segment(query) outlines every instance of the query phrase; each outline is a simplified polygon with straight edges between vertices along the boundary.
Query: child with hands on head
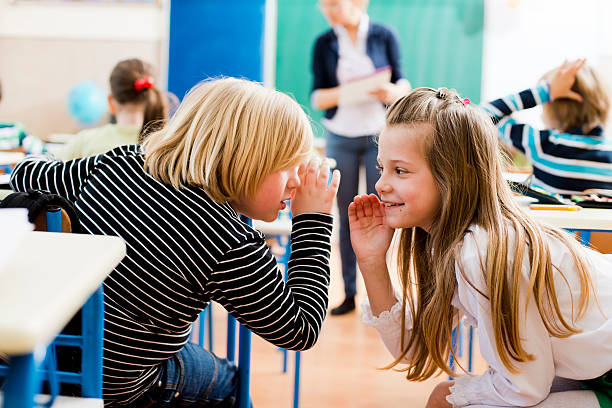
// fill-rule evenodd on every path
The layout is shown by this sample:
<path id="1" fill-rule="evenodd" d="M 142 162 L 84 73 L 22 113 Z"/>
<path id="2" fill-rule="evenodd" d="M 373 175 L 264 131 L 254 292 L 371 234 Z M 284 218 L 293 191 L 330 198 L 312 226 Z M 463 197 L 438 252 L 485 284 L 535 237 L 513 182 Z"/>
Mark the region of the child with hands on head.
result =
<path id="1" fill-rule="evenodd" d="M 357 196 L 349 207 L 351 239 L 368 294 L 363 306 L 363 322 L 376 328 L 395 360 L 391 365 L 404 364 L 407 380 L 425 380 L 442 371 L 454 375 L 447 364 L 451 346 L 451 332 L 462 317 L 478 329 L 479 349 L 490 367 L 483 375 L 463 376 L 453 382 L 443 381 L 430 395 L 427 407 L 498 406 L 570 406 L 593 407 L 610 399 L 610 371 L 612 367 L 612 258 L 583 247 L 563 231 L 543 225 L 527 217 L 517 205 L 503 176 L 496 129 L 483 111 L 446 89 L 419 88 L 394 103 L 387 112 L 385 128 L 379 138 L 380 178 L 375 187 L 381 199 L 374 195 Z M 386 258 L 395 230 L 400 230 L 397 266 L 402 288 L 396 293 L 389 276 Z"/>
<path id="2" fill-rule="evenodd" d="M 605 137 L 604 127 L 608 117 L 610 106 L 608 91 L 599 73 L 582 58 L 571 62 L 567 62 L 545 74 L 538 86 L 488 102 L 482 106 L 495 122 L 502 140 L 526 155 L 533 167 L 532 185 L 551 192 L 568 195 L 581 193 L 588 189 L 612 189 L 612 141 Z M 514 112 L 535 107 L 542 104 L 542 119 L 547 129 L 537 129 L 512 117 Z"/>
<path id="3" fill-rule="evenodd" d="M 226 78 L 201 82 L 188 93 L 175 114 L 163 128 L 150 134 L 142 145 L 122 146 L 100 155 L 63 162 L 33 156 L 19 163 L 10 177 L 13 190 L 44 189 L 73 201 L 83 228 L 87 233 L 120 236 L 125 240 L 128 254 L 104 282 L 105 306 L 103 392 L 106 406 L 233 406 L 236 402 L 237 372 L 235 365 L 189 342 L 192 324 L 213 299 L 244 325 L 269 342 L 286 349 L 303 350 L 315 345 L 327 310 L 332 205 L 339 183 L 339 173 L 335 170 L 328 185 L 330 165 L 310 159 L 313 137 L 310 121 L 297 103 L 286 95 L 245 80 Z M 267 221 L 274 220 L 289 198 L 293 215 L 292 246 L 287 283 L 261 233 L 240 220 L 239 214 Z"/>

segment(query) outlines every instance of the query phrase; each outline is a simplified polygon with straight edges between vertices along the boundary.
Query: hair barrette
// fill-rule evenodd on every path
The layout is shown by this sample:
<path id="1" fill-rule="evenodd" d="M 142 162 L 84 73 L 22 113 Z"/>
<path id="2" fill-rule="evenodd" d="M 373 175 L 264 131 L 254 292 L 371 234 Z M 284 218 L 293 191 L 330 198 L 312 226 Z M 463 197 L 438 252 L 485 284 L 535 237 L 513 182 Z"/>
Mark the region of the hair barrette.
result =
<path id="1" fill-rule="evenodd" d="M 136 79 L 134 83 L 134 88 L 136 91 L 140 91 L 143 89 L 147 88 L 149 89 L 153 87 L 154 82 L 152 77 L 151 76 L 147 76 L 145 77 Z"/>
<path id="2" fill-rule="evenodd" d="M 471 102 L 469 98 L 464 98 L 462 102 L 464 106 L 466 106 L 470 104 Z"/>

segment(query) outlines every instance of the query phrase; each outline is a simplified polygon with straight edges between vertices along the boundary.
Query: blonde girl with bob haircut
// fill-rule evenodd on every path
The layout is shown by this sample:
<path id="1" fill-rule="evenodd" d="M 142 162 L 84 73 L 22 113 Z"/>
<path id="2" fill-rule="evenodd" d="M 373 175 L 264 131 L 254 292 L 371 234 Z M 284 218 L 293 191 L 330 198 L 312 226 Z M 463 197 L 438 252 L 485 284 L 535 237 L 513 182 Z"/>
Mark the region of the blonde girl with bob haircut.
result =
<path id="1" fill-rule="evenodd" d="M 525 215 L 517 204 L 503 176 L 496 129 L 483 111 L 446 89 L 418 88 L 392 105 L 386 114 L 386 126 L 379 138 L 378 159 L 381 173 L 376 188 L 380 198 L 372 194 L 355 197 L 349 208 L 351 238 L 369 298 L 363 304 L 364 322 L 376 328 L 395 359 L 391 366 L 406 364 L 401 369 L 409 380 L 422 381 L 442 372 L 455 375 L 446 364 L 451 348 L 451 332 L 462 317 L 478 329 L 480 351 L 490 367 L 484 374 L 463 376 L 452 382 L 442 382 L 432 392 L 426 407 L 500 406 L 595 407 L 609 399 L 610 379 L 604 378 L 612 367 L 612 258 L 581 246 L 565 232 L 541 224 Z M 397 266 L 402 289 L 396 294 L 389 276 L 386 257 L 395 229 L 399 231 Z M 582 391 L 583 383 L 596 391 Z"/>
<path id="2" fill-rule="evenodd" d="M 328 184 L 330 169 L 326 161 L 309 160 L 313 137 L 309 119 L 294 100 L 281 93 L 245 80 L 225 78 L 203 81 L 188 93 L 177 111 L 163 128 L 150 134 L 143 145 L 122 146 L 101 155 L 65 162 L 28 157 L 12 172 L 11 185 L 14 190 L 44 189 L 73 200 L 83 227 L 88 233 L 121 236 L 127 244 L 127 255 L 104 282 L 105 304 L 103 392 L 106 406 L 204 406 L 233 407 L 236 403 L 237 374 L 235 365 L 189 342 L 191 327 L 200 312 L 214 300 L 256 334 L 282 348 L 305 351 L 316 343 L 327 310 L 332 205 L 340 179 L 336 170 Z M 289 199 L 293 216 L 292 247 L 287 283 L 261 233 L 243 222 L 239 215 L 271 222 Z"/>

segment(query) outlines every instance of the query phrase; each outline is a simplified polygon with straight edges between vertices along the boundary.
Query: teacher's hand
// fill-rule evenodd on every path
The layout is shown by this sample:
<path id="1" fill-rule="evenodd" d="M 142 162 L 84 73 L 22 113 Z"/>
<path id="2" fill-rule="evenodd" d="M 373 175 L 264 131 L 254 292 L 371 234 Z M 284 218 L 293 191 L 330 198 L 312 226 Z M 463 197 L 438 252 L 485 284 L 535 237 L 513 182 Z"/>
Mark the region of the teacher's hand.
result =
<path id="1" fill-rule="evenodd" d="M 400 85 L 389 82 L 381 85 L 376 89 L 370 92 L 370 94 L 386 105 L 390 105 L 406 93 L 407 90 L 405 86 Z"/>

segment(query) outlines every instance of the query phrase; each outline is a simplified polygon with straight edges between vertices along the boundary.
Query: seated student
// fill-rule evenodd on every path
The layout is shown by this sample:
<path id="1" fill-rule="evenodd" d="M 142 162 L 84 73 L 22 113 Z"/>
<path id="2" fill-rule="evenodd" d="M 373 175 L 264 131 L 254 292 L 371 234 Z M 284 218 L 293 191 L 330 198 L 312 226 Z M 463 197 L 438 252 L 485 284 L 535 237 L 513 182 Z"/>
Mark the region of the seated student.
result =
<path id="1" fill-rule="evenodd" d="M 310 349 L 318 339 L 328 302 L 330 239 L 332 224 L 331 210 L 341 175 L 335 170 L 328 188 L 329 166 L 314 160 L 304 164 L 312 149 L 313 136 L 309 119 L 294 100 L 286 95 L 245 80 L 228 78 L 202 82 L 189 92 L 173 117 L 163 128 L 149 135 L 142 145 L 121 146 L 101 155 L 64 162 L 31 157 L 18 164 L 11 176 L 11 187 L 20 192 L 31 188 L 49 190 L 74 202 L 84 231 L 94 234 L 122 236 L 127 245 L 127 255 L 104 282 L 105 304 L 103 393 L 107 406 L 146 406 L 171 402 L 175 406 L 209 406 L 233 406 L 236 392 L 236 367 L 188 341 L 192 324 L 213 299 L 250 330 L 279 347 L 295 350 Z M 240 215 L 272 222 L 290 198 L 293 217 L 292 246 L 287 283 L 262 234 L 239 219 Z"/>
<path id="2" fill-rule="evenodd" d="M 603 128 L 607 120 L 610 103 L 602 80 L 593 68 L 585 64 L 585 60 L 577 60 L 570 63 L 566 63 L 544 75 L 544 81 L 533 88 L 495 100 L 482 106 L 493 117 L 503 140 L 511 144 L 526 155 L 533 167 L 533 185 L 555 193 L 568 195 L 582 192 L 587 189 L 612 189 L 612 141 L 604 137 Z M 510 116 L 513 112 L 534 107 L 543 104 L 543 121 L 549 129 L 541 130 L 535 129 L 527 124 L 518 123 Z"/>
<path id="3" fill-rule="evenodd" d="M 117 146 L 135 144 L 152 130 L 154 126 L 167 118 L 168 111 L 166 98 L 154 84 L 153 69 L 151 65 L 138 59 L 129 59 L 118 62 L 110 74 L 110 87 L 111 93 L 108 97 L 110 112 L 114 115 L 116 122 L 95 128 L 83 130 L 76 135 L 62 148 L 54 152 L 55 156 L 64 160 L 90 156 L 103 153 Z"/>
<path id="4" fill-rule="evenodd" d="M 379 138 L 378 160 L 381 174 L 376 186 L 380 199 L 373 194 L 356 197 L 349 207 L 351 239 L 369 298 L 363 304 L 363 322 L 375 327 L 395 359 L 391 366 L 400 365 L 408 380 L 423 381 L 443 371 L 452 374 L 448 364 L 452 331 L 462 317 L 477 328 L 479 349 L 489 367 L 482 375 L 464 375 L 453 382 L 443 381 L 432 392 L 426 407 L 540 407 L 586 407 L 612 406 L 612 258 L 581 246 L 564 231 L 549 227 L 527 217 L 515 201 L 508 185 L 503 178 L 497 131 L 486 114 L 447 89 L 419 88 L 394 103 L 387 112 L 386 125 Z M 389 274 L 386 256 L 396 229 L 400 230 L 397 265 L 402 285 L 400 292 L 394 290 Z"/>

